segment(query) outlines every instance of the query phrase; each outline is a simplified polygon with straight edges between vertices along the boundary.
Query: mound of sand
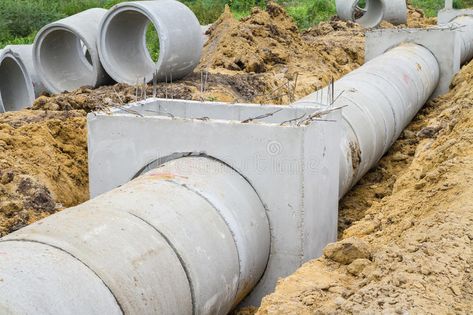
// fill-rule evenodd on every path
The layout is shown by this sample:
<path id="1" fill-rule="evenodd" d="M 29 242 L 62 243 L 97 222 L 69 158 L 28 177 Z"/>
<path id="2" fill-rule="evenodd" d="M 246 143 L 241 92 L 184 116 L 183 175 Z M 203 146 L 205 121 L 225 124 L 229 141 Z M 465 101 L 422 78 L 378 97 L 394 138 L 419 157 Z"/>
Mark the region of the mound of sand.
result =
<path id="1" fill-rule="evenodd" d="M 364 62 L 364 34 L 362 28 L 353 23 L 341 21 L 336 19 L 319 25 L 302 33 L 300 33 L 291 17 L 289 17 L 282 7 L 273 2 L 269 2 L 266 11 L 256 7 L 250 16 L 239 21 L 235 19 L 228 8 L 220 18 L 207 32 L 209 39 L 205 46 L 202 60 L 198 69 L 202 71 L 208 71 L 212 73 L 223 73 L 232 75 L 246 73 L 260 74 L 269 87 L 273 87 L 278 92 L 269 93 L 264 97 L 257 98 L 257 102 L 268 102 L 286 104 L 313 92 L 329 83 L 332 78 L 337 79 L 358 67 Z"/>
<path id="2" fill-rule="evenodd" d="M 12 113 L 0 115 L 0 236 L 3 236 L 26 225 L 60 210 L 88 200 L 88 179 L 86 121 L 83 112 L 58 112 L 24 111 L 19 113 Z"/>

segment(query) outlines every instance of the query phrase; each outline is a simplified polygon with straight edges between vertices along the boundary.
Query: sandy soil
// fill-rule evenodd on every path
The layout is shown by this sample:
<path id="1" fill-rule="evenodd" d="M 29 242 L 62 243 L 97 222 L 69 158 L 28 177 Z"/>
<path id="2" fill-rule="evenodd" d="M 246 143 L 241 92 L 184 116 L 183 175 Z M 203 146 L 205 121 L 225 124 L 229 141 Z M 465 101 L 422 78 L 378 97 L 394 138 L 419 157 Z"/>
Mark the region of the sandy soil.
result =
<path id="1" fill-rule="evenodd" d="M 84 112 L 78 111 L 56 112 L 31 111 L 0 115 L 0 237 L 37 220 L 54 213 L 59 210 L 84 202 L 88 199 L 88 174 L 87 170 L 86 131 Z"/>

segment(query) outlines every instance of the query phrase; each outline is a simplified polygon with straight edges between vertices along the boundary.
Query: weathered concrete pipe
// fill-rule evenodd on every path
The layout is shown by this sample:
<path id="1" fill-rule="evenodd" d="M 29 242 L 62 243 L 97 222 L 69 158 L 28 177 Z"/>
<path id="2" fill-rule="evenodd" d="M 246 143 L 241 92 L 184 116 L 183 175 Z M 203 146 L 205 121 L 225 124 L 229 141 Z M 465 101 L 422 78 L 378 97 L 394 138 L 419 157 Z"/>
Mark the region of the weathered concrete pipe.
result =
<path id="1" fill-rule="evenodd" d="M 99 58 L 97 47 L 97 40 L 99 32 L 99 25 L 107 10 L 103 9 L 90 9 L 50 24 L 42 28 L 36 36 L 33 48 L 33 56 L 34 64 L 38 74 L 41 78 L 44 85 L 50 92 L 55 93 L 74 90 L 84 86 L 88 86 L 97 87 L 112 81 L 103 68 Z"/>
<path id="2" fill-rule="evenodd" d="M 405 0 L 366 0 L 366 5 L 363 9 L 359 5 L 360 0 L 336 0 L 337 15 L 342 19 L 354 21 L 367 28 L 372 28 L 377 26 L 384 20 L 396 25 L 407 23 L 407 4 Z"/>
<path id="3" fill-rule="evenodd" d="M 9 48 L 0 50 L 0 113 L 20 110 L 31 105 L 34 100 L 35 96 L 32 80 L 27 67 L 20 56 Z"/>
<path id="4" fill-rule="evenodd" d="M 253 188 L 241 175 L 219 161 L 206 157 L 188 157 L 171 161 L 117 189 L 79 206 L 64 211 L 14 233 L 0 241 L 0 312 L 16 314 L 122 314 L 226 314 L 252 289 L 263 274 L 268 260 L 270 247 L 270 231 L 265 209 Z"/>
<path id="5" fill-rule="evenodd" d="M 112 78 L 118 82 L 132 84 L 152 81 L 154 73 L 158 74 L 158 80 L 163 81 L 177 80 L 192 72 L 199 62 L 202 51 L 204 38 L 200 24 L 193 12 L 182 3 L 172 0 L 159 0 L 153 1 L 126 2 L 114 6 L 103 19 L 100 29 L 99 49 L 103 65 Z M 149 23 L 153 23 L 158 34 L 160 47 L 159 56 L 157 63 L 152 59 L 146 45 L 146 33 Z"/>
<path id="6" fill-rule="evenodd" d="M 440 73 L 438 61 L 428 49 L 410 42 L 399 46 L 374 59 L 335 82 L 334 95 L 339 98 L 331 106 L 337 107 L 343 106 L 344 139 L 340 147 L 340 198 L 344 195 L 355 183 L 374 166 L 388 150 L 432 94 L 438 85 Z M 328 86 L 322 91 L 310 95 L 296 102 L 294 106 L 319 106 L 320 102 L 317 96 L 330 94 Z"/>
<path id="7" fill-rule="evenodd" d="M 34 65 L 33 56 L 33 45 L 9 45 L 4 48 L 9 49 L 17 55 L 24 65 L 31 78 L 34 89 L 35 97 L 39 97 L 42 93 L 47 91 L 46 87 L 43 84 L 38 74 Z"/>

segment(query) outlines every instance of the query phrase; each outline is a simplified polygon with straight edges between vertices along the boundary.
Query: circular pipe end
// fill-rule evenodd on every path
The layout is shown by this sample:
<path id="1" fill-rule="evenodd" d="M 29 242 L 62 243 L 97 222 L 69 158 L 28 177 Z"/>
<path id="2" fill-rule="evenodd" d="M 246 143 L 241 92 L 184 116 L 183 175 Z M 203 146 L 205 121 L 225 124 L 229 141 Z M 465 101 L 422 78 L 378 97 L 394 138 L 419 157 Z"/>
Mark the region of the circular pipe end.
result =
<path id="1" fill-rule="evenodd" d="M 54 93 L 58 93 L 66 91 L 72 91 L 81 87 L 86 86 L 97 87 L 110 80 L 101 65 L 96 46 L 99 24 L 106 11 L 102 9 L 91 9 L 50 24 L 42 28 L 37 35 L 33 47 L 33 60 L 39 76 L 47 89 Z"/>
<path id="2" fill-rule="evenodd" d="M 366 0 L 366 7 L 362 9 L 359 5 L 360 0 L 352 0 L 348 1 L 344 0 L 336 0 L 337 14 L 342 19 L 355 21 L 355 22 L 366 28 L 372 28 L 377 26 L 381 23 L 384 18 L 385 10 L 385 5 L 383 0 Z"/>
<path id="3" fill-rule="evenodd" d="M 172 0 L 164 0 L 162 1 L 150 1 L 130 2 L 119 4 L 112 8 L 102 20 L 98 44 L 101 60 L 105 69 L 112 78 L 118 82 L 132 84 L 152 81 L 155 72 L 159 81 L 169 81 L 179 79 L 192 72 L 199 62 L 203 46 L 203 37 L 200 24 L 192 11 L 180 2 Z M 159 42 L 159 57 L 157 62 L 153 61 L 147 48 L 146 35 L 148 25 L 152 23 L 158 34 Z"/>
<path id="4" fill-rule="evenodd" d="M 95 44 L 89 42 L 66 25 L 48 25 L 39 32 L 35 40 L 33 57 L 38 72 L 46 88 L 54 93 L 74 90 L 83 86 L 91 86 L 96 87 L 99 75 L 99 60 L 97 55 L 93 53 L 91 48 Z"/>
<path id="5" fill-rule="evenodd" d="M 18 111 L 31 105 L 35 98 L 33 84 L 30 76 L 25 65 L 19 56 L 7 48 L 3 50 L 0 50 L 0 112 Z"/>
<path id="6" fill-rule="evenodd" d="M 353 12 L 353 17 L 356 22 L 366 28 L 372 28 L 378 26 L 382 21 L 384 17 L 384 2 L 381 0 L 366 0 L 366 6 L 361 14 L 361 18 L 356 16 L 359 7 L 358 6 L 359 1 L 356 1 L 356 6 Z"/>

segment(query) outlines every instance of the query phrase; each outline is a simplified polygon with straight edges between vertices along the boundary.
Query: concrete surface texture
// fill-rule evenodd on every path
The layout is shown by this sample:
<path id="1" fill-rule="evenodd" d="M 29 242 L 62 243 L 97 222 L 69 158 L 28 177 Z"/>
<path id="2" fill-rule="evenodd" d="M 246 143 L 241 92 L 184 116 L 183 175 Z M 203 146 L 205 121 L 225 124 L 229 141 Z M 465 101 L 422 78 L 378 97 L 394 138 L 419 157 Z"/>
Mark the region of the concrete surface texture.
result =
<path id="1" fill-rule="evenodd" d="M 102 67 L 97 48 L 97 41 L 100 22 L 107 10 L 103 9 L 90 9 L 77 14 L 47 25 L 40 30 L 35 39 L 33 50 L 33 59 L 36 70 L 44 85 L 50 92 L 55 93 L 74 90 L 83 86 L 89 86 L 96 87 L 111 82 L 110 78 Z"/>
<path id="2" fill-rule="evenodd" d="M 19 110 L 31 105 L 35 98 L 35 95 L 32 81 L 27 67 L 20 56 L 10 49 L 8 48 L 0 50 L 0 113 L 8 111 L 12 111 Z"/>
<path id="3" fill-rule="evenodd" d="M 199 62 L 202 50 L 204 37 L 202 33 L 202 29 L 194 13 L 182 3 L 172 0 L 129 2 L 116 5 L 107 14 L 100 25 L 100 38 L 98 44 L 102 62 L 106 70 L 115 81 L 123 83 L 134 84 L 153 81 L 153 75 L 157 74 L 157 79 L 161 81 L 174 81 L 183 77 L 191 72 Z M 156 62 L 152 59 L 146 45 L 146 32 L 149 23 L 153 24 L 158 33 L 160 44 L 159 58 Z"/>

